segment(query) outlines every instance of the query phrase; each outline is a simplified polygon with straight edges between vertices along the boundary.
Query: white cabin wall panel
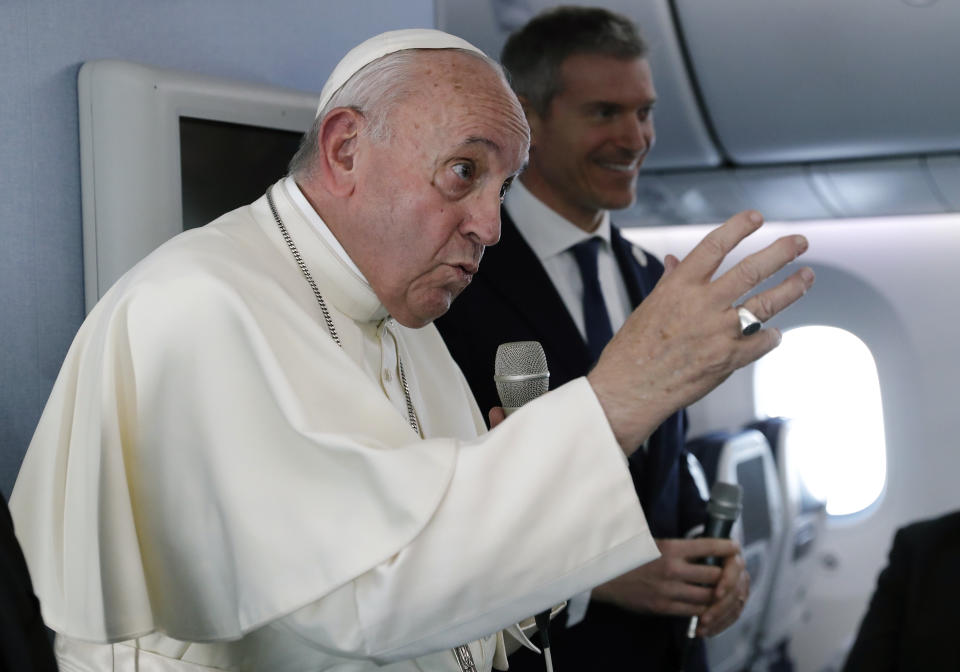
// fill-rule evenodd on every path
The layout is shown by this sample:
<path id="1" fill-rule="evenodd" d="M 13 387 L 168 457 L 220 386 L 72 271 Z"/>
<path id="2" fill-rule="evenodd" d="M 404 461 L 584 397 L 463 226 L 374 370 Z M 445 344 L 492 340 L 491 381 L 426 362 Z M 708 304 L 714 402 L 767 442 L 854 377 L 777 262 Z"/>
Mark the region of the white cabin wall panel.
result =
<path id="1" fill-rule="evenodd" d="M 28 62 L 32 55 L 31 37 L 26 29 L 32 9 L 24 3 L 0 3 L 0 23 L 4 28 L 0 44 L 0 85 L 4 93 L 0 97 L 0 315 L 4 315 L 0 323 L 0 381 L 0 444 L 0 492 L 7 496 L 19 469 L 25 442 L 32 434 L 56 372 L 53 366 L 43 366 L 45 352 L 50 349 L 60 357 L 75 329 L 70 319 L 79 320 L 82 314 L 77 303 L 71 306 L 69 300 L 48 301 L 46 288 L 51 285 L 75 285 L 80 277 L 59 263 L 46 269 L 42 280 L 32 270 L 44 261 L 37 257 L 49 247 L 56 251 L 47 257 L 58 260 L 55 252 L 80 242 L 74 230 L 39 231 L 32 219 L 38 202 L 30 187 L 41 175 L 34 167 L 38 161 L 31 157 L 37 146 L 35 138 L 46 136 L 51 130 L 38 121 L 37 111 L 28 97 L 16 92 L 25 92 L 30 84 L 23 67 L 13 66 Z M 59 202 L 48 209 L 57 212 L 63 210 L 59 184 L 57 189 L 45 191 L 45 200 Z M 54 154 L 57 141 L 52 141 L 48 151 Z"/>
<path id="2" fill-rule="evenodd" d="M 649 0 L 642 2 L 627 0 L 582 0 L 578 5 L 603 7 L 628 16 L 637 23 L 650 48 L 649 57 L 658 97 L 655 118 L 657 137 L 656 147 L 645 163 L 645 169 L 700 168 L 719 165 L 720 157 L 712 142 L 699 110 L 682 55 L 667 0 Z M 545 9 L 568 3 L 555 0 L 436 0 L 437 27 L 467 39 L 497 59 L 508 34 L 524 23 L 535 14 Z"/>
<path id="3" fill-rule="evenodd" d="M 0 1 L 0 85 L 0 272 L 0 343 L 0 380 L 11 381 L 0 390 L 0 493 L 9 494 L 25 451 L 61 363 L 84 314 L 77 73 L 82 62 L 102 58 L 115 58 L 306 90 L 319 90 L 332 67 L 346 50 L 367 37 L 395 27 L 433 27 L 433 0 L 362 0 L 336 4 L 311 0 L 278 0 L 268 3 L 251 0 L 206 0 L 198 2 L 139 0 L 97 0 L 73 3 L 54 0 Z"/>
<path id="4" fill-rule="evenodd" d="M 952 151 L 960 150 L 960 78 L 956 66 L 960 56 L 957 28 L 960 24 L 960 3 L 941 0 L 919 6 L 900 0 L 811 0 L 783 2 L 676 0 L 681 28 L 690 52 L 693 69 L 722 148 L 735 163 L 788 163 Z"/>

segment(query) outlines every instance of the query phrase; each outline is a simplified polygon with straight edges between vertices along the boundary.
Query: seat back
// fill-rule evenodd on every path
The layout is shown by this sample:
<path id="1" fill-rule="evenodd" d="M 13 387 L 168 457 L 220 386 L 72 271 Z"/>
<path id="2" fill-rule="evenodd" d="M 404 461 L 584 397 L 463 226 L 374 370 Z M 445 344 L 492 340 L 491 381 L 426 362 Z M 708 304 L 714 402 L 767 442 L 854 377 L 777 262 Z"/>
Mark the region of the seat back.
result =
<path id="1" fill-rule="evenodd" d="M 770 448 L 764 435 L 755 429 L 737 432 L 717 432 L 689 441 L 688 448 L 702 463 L 710 485 L 719 480 L 739 484 L 743 490 L 743 511 L 730 536 L 742 545 L 744 558 L 751 582 L 751 593 L 740 617 L 730 628 L 706 641 L 707 655 L 712 672 L 735 672 L 749 667 L 758 654 L 758 637 L 772 585 L 774 560 L 781 543 L 783 524 L 782 497 Z"/>
<path id="2" fill-rule="evenodd" d="M 775 657 L 789 645 L 790 635 L 802 621 L 808 608 L 806 598 L 808 586 L 815 576 L 817 560 L 816 548 L 826 523 L 826 502 L 815 497 L 803 486 L 798 467 L 798 451 L 804 449 L 792 439 L 790 419 L 782 418 L 770 418 L 751 423 L 747 428 L 760 431 L 768 441 L 776 466 L 778 480 L 783 497 L 782 519 L 783 531 L 780 545 L 777 549 L 773 572 L 773 583 L 764 612 L 759 639 L 761 656 Z"/>

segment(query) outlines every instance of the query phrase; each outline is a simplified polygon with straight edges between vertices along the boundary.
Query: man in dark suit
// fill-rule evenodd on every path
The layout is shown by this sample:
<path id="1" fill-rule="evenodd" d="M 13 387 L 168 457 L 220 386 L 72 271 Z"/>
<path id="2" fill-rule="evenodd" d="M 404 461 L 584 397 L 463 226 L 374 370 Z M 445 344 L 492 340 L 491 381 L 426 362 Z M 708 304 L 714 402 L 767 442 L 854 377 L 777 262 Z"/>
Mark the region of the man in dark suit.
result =
<path id="1" fill-rule="evenodd" d="M 960 670 L 960 651 L 955 642 L 956 606 L 960 600 L 960 581 L 957 570 L 960 565 L 960 511 L 937 518 L 914 523 L 900 529 L 895 536 L 887 567 L 879 575 L 876 589 L 844 668 L 844 672 L 904 672 L 916 670 Z"/>
<path id="2" fill-rule="evenodd" d="M 487 251 L 478 274 L 437 325 L 466 376 L 483 410 L 499 405 L 492 376 L 496 347 L 504 341 L 537 340 L 545 347 L 552 389 L 587 373 L 614 332 L 657 283 L 665 268 L 657 259 L 627 242 L 610 222 L 609 210 L 628 207 L 634 202 L 637 171 L 654 140 L 652 111 L 655 95 L 644 43 L 630 20 L 602 9 L 565 7 L 541 14 L 508 39 L 501 58 L 531 126 L 530 164 L 504 201 L 501 242 Z M 571 601 L 567 611 L 551 628 L 553 657 L 565 670 L 596 670 L 601 659 L 609 669 L 677 670 L 688 617 L 700 615 L 700 635 L 716 634 L 737 619 L 750 589 L 738 546 L 726 540 L 683 539 L 703 523 L 706 494 L 690 470 L 692 459 L 684 450 L 685 414 L 677 413 L 667 419 L 630 460 L 638 496 L 663 557 Z M 510 658 L 511 670 L 540 670 L 544 663 L 522 650 Z M 688 672 L 707 669 L 702 645 L 698 643 L 686 668 Z M 696 563 L 705 555 L 722 555 L 723 571 Z"/>

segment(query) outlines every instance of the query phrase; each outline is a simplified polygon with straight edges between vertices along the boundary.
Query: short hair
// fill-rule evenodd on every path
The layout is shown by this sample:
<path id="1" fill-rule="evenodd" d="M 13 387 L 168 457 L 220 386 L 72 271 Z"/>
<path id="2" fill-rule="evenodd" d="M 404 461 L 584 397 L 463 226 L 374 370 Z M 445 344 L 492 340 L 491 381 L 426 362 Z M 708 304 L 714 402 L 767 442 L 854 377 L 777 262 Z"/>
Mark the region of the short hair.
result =
<path id="1" fill-rule="evenodd" d="M 501 63 L 506 70 L 512 87 L 517 95 L 523 98 L 541 116 L 547 115 L 552 99 L 562 90 L 561 65 L 569 57 L 576 54 L 597 54 L 623 59 L 635 59 L 647 57 L 648 47 L 637 27 L 630 19 L 605 9 L 569 6 L 562 6 L 539 13 L 519 30 L 510 35 L 501 53 Z"/>
<path id="2" fill-rule="evenodd" d="M 351 108 L 363 114 L 367 122 L 364 132 L 375 141 L 380 142 L 391 138 L 390 114 L 396 105 L 417 91 L 411 84 L 417 54 L 426 51 L 436 51 L 425 49 L 406 49 L 388 54 L 368 64 L 355 73 L 340 89 L 335 92 L 323 109 L 319 111 L 310 129 L 304 134 L 299 147 L 289 163 L 288 174 L 294 177 L 305 176 L 312 171 L 318 148 L 319 132 L 325 118 L 333 109 L 345 107 Z M 501 66 L 491 58 L 469 50 L 453 48 L 444 50 L 455 51 L 478 58 L 489 64 L 506 84 L 506 77 Z"/>

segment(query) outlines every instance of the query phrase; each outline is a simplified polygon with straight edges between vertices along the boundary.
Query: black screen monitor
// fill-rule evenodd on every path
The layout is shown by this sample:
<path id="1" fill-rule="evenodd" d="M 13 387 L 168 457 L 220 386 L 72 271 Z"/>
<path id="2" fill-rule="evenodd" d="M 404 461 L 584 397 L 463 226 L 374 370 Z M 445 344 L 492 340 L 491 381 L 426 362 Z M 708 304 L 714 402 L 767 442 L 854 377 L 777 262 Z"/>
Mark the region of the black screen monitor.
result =
<path id="1" fill-rule="evenodd" d="M 194 118 L 184 116 L 179 119 L 183 226 L 184 230 L 202 226 L 223 214 L 259 198 L 267 188 L 286 173 L 288 163 L 298 148 L 303 133 L 280 129 Z"/>

